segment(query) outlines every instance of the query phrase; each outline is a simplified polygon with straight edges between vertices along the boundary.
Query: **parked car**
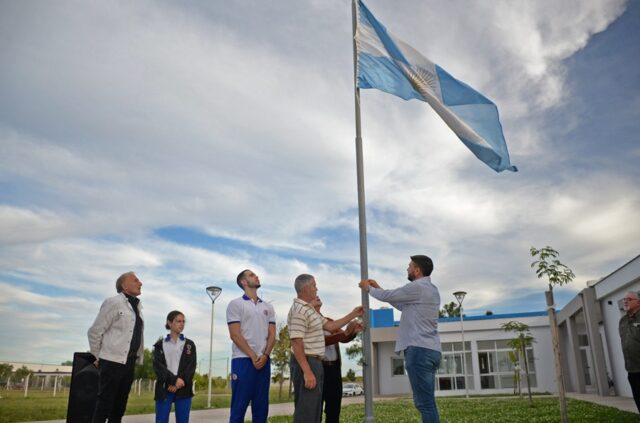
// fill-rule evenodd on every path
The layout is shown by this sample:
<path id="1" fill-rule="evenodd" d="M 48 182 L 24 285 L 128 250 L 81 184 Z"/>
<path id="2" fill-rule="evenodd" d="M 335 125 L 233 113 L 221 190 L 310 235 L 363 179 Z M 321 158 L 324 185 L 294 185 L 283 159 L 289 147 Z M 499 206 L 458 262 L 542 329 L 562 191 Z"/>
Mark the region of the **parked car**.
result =
<path id="1" fill-rule="evenodd" d="M 343 384 L 343 396 L 354 396 L 363 395 L 364 391 L 361 385 L 356 383 L 345 383 L 347 384 Z"/>

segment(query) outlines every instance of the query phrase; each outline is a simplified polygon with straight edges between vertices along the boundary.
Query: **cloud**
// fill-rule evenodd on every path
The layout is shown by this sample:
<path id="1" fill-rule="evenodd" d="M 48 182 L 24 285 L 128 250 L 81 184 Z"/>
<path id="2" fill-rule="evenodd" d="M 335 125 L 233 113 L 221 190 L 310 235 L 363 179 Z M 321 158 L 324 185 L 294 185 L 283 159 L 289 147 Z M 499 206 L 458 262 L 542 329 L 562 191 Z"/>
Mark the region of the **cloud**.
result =
<path id="1" fill-rule="evenodd" d="M 56 338 L 52 356 L 64 361 L 71 350 L 86 349 L 84 334 L 120 272 L 136 270 L 142 279 L 148 344 L 163 332 L 165 314 L 176 307 L 187 313 L 187 333 L 204 352 L 209 341 L 210 302 L 203 288 L 219 284 L 224 292 L 216 304 L 215 353 L 228 355 L 229 343 L 223 315 L 228 300 L 239 294 L 234 278 L 241 269 L 254 268 L 264 282 L 261 294 L 274 304 L 280 322 L 284 321 L 293 296 L 293 278 L 304 271 L 316 275 L 327 315 L 341 317 L 358 302 L 359 257 L 354 144 L 350 6 L 332 2 L 212 2 L 172 4 L 134 2 L 45 4 L 7 3 L 0 6 L 0 61 L 0 268 L 0 280 L 11 299 L 0 303 L 0 318 L 14 318 L 24 346 L 34 337 L 47 340 L 55 326 L 74 332 L 68 341 Z M 494 174 L 477 161 L 423 102 L 404 102 L 372 89 L 361 93 L 370 275 L 387 287 L 401 286 L 410 253 L 429 253 L 436 260 L 435 280 L 445 301 L 459 287 L 469 290 L 470 311 L 521 300 L 544 288 L 529 269 L 528 247 L 550 244 L 559 249 L 581 279 L 567 290 L 579 291 L 582 279 L 594 279 L 637 252 L 639 191 L 632 176 L 604 159 L 595 171 L 576 167 L 572 153 L 578 143 L 567 134 L 584 126 L 584 117 L 563 108 L 574 95 L 568 59 L 587 48 L 594 34 L 607 30 L 626 9 L 623 1 L 466 4 L 443 2 L 395 4 L 371 0 L 369 7 L 388 28 L 444 68 L 497 102 L 517 174 Z M 181 228 L 218 241 L 206 246 L 157 235 L 165 228 Z M 18 346 L 0 348 L 1 356 L 21 356 Z M 563 131 L 551 131 L 550 120 L 563 122 Z M 638 157 L 638 149 L 630 146 L 629 160 Z"/>

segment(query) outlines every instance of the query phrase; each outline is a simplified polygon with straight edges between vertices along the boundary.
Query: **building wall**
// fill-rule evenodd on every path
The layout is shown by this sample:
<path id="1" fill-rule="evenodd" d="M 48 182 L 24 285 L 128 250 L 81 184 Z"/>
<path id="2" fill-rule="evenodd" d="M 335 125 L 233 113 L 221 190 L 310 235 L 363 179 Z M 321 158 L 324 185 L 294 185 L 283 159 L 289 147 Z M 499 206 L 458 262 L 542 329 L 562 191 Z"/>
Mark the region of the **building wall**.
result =
<path id="1" fill-rule="evenodd" d="M 640 291 L 640 280 L 637 280 L 630 284 L 626 284 L 611 292 L 607 293 L 600 298 L 600 302 L 603 316 L 603 327 L 606 338 L 605 342 L 612 374 L 610 374 L 614 382 L 614 388 L 617 395 L 628 397 L 632 397 L 631 390 L 627 380 L 627 373 L 624 367 L 624 362 L 618 328 L 618 323 L 624 312 L 619 309 L 619 303 L 623 298 L 625 293 L 631 290 Z"/>
<path id="2" fill-rule="evenodd" d="M 503 331 L 499 326 L 512 320 L 528 324 L 536 341 L 533 345 L 534 364 L 537 382 L 535 387 L 531 389 L 535 392 L 556 392 L 554 373 L 555 373 L 548 318 L 544 316 L 503 318 L 493 316 L 487 319 L 464 321 L 464 333 L 465 343 L 470 343 L 472 370 L 473 378 L 473 382 L 469 384 L 469 392 L 476 394 L 513 393 L 513 388 L 491 389 L 481 389 L 480 366 L 478 356 L 478 341 L 501 340 L 507 340 L 514 338 L 512 334 Z M 394 351 L 396 326 L 392 328 L 372 328 L 372 341 L 377 344 L 377 357 L 375 368 L 379 389 L 377 393 L 382 395 L 405 394 L 412 393 L 407 375 L 392 375 L 392 357 L 399 357 Z M 451 321 L 438 324 L 442 344 L 461 342 L 460 321 Z M 440 396 L 457 395 L 464 393 L 464 389 L 456 390 L 439 390 L 435 393 Z M 522 389 L 526 391 L 526 382 L 522 380 Z"/>

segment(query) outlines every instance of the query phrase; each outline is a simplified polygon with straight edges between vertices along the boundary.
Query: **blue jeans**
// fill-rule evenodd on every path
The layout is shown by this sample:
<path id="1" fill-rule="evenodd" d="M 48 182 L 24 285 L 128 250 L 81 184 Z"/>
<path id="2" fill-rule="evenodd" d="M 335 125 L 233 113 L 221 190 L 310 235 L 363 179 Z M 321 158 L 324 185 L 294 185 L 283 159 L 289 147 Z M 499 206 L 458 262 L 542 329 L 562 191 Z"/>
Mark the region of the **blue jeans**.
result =
<path id="1" fill-rule="evenodd" d="M 409 346 L 404 350 L 405 366 L 413 392 L 413 398 L 415 406 L 421 414 L 423 423 L 439 423 L 439 416 L 435 401 L 435 376 L 441 360 L 441 353 L 437 351 L 421 347 Z"/>

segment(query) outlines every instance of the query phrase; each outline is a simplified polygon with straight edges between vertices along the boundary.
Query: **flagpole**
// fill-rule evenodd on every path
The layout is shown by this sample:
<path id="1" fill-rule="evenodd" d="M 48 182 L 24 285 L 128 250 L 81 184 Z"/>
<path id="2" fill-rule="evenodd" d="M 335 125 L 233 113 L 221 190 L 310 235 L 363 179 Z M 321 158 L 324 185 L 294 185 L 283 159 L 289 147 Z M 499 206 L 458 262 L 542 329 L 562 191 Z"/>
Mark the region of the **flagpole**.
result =
<path id="1" fill-rule="evenodd" d="M 356 0 L 352 0 L 352 18 L 353 40 L 354 72 L 355 116 L 356 136 L 355 140 L 356 148 L 357 180 L 359 220 L 360 264 L 361 280 L 368 280 L 367 236 L 366 231 L 366 209 L 364 184 L 363 155 L 360 112 L 360 91 L 357 84 L 357 49 L 355 37 L 357 26 L 358 9 Z M 365 409 L 365 415 L 364 422 L 376 422 L 373 413 L 373 390 L 372 357 L 370 337 L 369 299 L 368 292 L 362 291 L 361 298 L 364 314 L 365 329 L 363 333 L 363 370 Z"/>

